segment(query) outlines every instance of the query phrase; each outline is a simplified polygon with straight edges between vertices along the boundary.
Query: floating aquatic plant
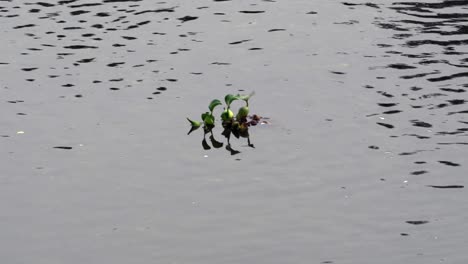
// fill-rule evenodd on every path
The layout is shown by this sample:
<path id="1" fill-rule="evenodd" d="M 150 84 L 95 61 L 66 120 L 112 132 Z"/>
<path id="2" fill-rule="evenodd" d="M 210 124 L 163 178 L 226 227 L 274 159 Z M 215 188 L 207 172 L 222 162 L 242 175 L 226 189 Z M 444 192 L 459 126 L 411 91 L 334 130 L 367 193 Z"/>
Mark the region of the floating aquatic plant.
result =
<path id="1" fill-rule="evenodd" d="M 227 94 L 224 99 L 226 106 L 220 116 L 223 122 L 223 125 L 230 123 L 240 122 L 245 121 L 249 113 L 249 99 L 256 93 L 252 92 L 251 94 L 247 95 L 237 95 Z M 200 127 L 202 123 L 206 126 L 214 126 L 215 120 L 214 113 L 213 115 L 214 109 L 218 106 L 223 104 L 219 99 L 213 99 L 208 106 L 209 112 L 202 113 L 201 116 L 202 122 L 192 120 L 188 118 L 187 119 L 194 128 Z M 239 108 L 238 113 L 234 119 L 234 113 L 231 109 L 231 104 L 236 100 L 240 100 L 245 101 L 246 105 Z"/>
<path id="2" fill-rule="evenodd" d="M 233 155 L 241 152 L 233 150 L 230 144 L 230 136 L 232 133 L 236 138 L 243 137 L 248 139 L 248 146 L 253 147 L 255 146 L 250 143 L 250 137 L 248 131 L 248 126 L 254 126 L 262 119 L 257 115 L 249 116 L 249 100 L 255 93 L 253 92 L 247 95 L 239 95 L 227 94 L 224 98 L 225 106 L 220 116 L 224 130 L 221 134 L 228 139 L 226 149 Z M 208 106 L 209 112 L 202 113 L 201 116 L 202 121 L 195 121 L 188 118 L 187 119 L 191 125 L 191 128 L 188 134 L 189 134 L 196 130 L 203 125 L 204 131 L 204 135 L 202 145 L 205 150 L 211 149 L 211 148 L 206 139 L 206 135 L 210 134 L 209 138 L 214 148 L 221 148 L 224 144 L 216 140 L 213 134 L 213 129 L 216 123 L 216 119 L 214 113 L 216 107 L 224 104 L 218 99 L 213 99 Z M 244 101 L 245 105 L 239 108 L 235 117 L 234 113 L 231 109 L 231 104 L 237 100 Z"/>

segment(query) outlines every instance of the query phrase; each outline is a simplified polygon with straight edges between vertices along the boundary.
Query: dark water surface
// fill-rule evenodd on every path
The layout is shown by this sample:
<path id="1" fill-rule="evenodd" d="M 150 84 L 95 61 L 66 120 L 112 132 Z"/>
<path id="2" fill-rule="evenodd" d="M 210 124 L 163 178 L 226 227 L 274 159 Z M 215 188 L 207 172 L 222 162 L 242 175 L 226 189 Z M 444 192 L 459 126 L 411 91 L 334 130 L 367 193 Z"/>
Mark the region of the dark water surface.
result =
<path id="1" fill-rule="evenodd" d="M 347 263 L 466 263 L 468 256 L 468 197 L 466 189 L 468 170 L 468 4 L 467 0 L 349 2 L 321 0 L 225 1 L 74 0 L 33 2 L 0 0 L 0 161 L 0 259 L 5 263 Z M 248 148 L 246 138 L 232 140 L 232 148 L 241 152 L 235 155 L 223 148 L 203 150 L 201 130 L 186 136 L 189 127 L 184 117 L 198 118 L 212 98 L 222 98 L 226 93 L 257 92 L 251 100 L 251 111 L 270 118 L 268 124 L 251 127 L 250 136 L 255 148 Z M 221 129 L 216 128 L 213 135 L 222 142 Z"/>

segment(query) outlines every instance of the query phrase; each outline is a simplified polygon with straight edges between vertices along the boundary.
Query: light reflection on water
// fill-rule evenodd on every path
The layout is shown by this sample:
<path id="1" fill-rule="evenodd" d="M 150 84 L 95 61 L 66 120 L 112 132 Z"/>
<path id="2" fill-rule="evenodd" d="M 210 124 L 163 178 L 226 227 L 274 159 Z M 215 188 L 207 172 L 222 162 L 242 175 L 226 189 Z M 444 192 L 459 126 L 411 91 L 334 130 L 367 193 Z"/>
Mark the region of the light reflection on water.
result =
<path id="1" fill-rule="evenodd" d="M 466 1 L 339 2 L 335 1 L 184 1 L 166 2 L 113 0 L 20 2 L 0 0 L 0 27 L 2 34 L 0 57 L 0 112 L 0 157 L 3 161 L 0 179 L 0 230 L 5 239 L 1 243 L 0 255 L 10 263 L 71 263 L 86 262 L 141 263 L 306 263 L 464 263 L 467 225 L 466 186 L 468 57 L 468 5 Z M 251 109 L 271 118 L 270 124 L 248 130 L 256 149 L 243 144 L 203 151 L 198 138 L 186 137 L 186 116 L 201 112 L 213 95 L 256 90 Z M 231 158 L 232 150 L 243 152 Z"/>

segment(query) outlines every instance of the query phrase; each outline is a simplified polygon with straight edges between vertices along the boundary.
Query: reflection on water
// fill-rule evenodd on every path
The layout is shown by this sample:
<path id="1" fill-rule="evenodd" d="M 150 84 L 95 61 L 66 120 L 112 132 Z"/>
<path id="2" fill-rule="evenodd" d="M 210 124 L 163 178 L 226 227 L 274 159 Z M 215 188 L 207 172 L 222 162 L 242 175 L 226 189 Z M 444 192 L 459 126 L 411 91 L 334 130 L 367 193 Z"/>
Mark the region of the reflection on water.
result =
<path id="1" fill-rule="evenodd" d="M 248 118 L 250 121 L 245 120 L 245 122 L 233 124 L 229 123 L 223 123 L 222 126 L 223 131 L 220 135 L 224 137 L 226 141 L 226 145 L 225 148 L 231 155 L 235 155 L 241 153 L 241 151 L 234 149 L 231 144 L 232 136 L 238 140 L 246 139 L 246 146 L 251 148 L 255 148 L 254 144 L 251 141 L 250 135 L 251 131 L 251 127 L 259 125 L 265 125 L 269 123 L 265 120 L 269 118 L 260 117 L 255 114 L 253 117 L 249 116 Z M 209 126 L 205 125 L 203 128 L 203 138 L 201 144 L 204 150 L 211 150 L 212 148 L 217 149 L 224 147 L 224 142 L 217 141 L 215 137 L 214 130 L 216 131 L 216 126 Z M 197 128 L 191 127 L 188 133 L 188 135 L 192 134 Z M 211 145 L 211 147 L 207 140 L 207 135 Z"/>
<path id="2" fill-rule="evenodd" d="M 466 239 L 466 190 L 468 129 L 468 0 L 387 1 L 271 0 L 201 0 L 197 1 L 105 0 L 18 1 L 0 0 L 0 26 L 2 33 L 0 56 L 0 159 L 0 206 L 2 210 L 0 255 L 11 263 L 440 263 L 450 258 L 451 263 L 464 263 Z M 253 88 L 265 95 L 259 107 L 276 121 L 273 126 L 249 127 L 242 131 L 228 127 L 204 128 L 186 136 L 183 115 L 193 108 L 190 102 L 203 102 L 216 91 Z M 203 158 L 206 152 L 223 154 Z M 248 158 L 239 160 L 241 150 Z"/>
<path id="3" fill-rule="evenodd" d="M 370 117 L 374 116 L 382 118 L 376 124 L 391 130 L 389 136 L 394 139 L 400 137 L 411 137 L 415 140 L 420 140 L 424 145 L 424 149 L 402 151 L 399 155 L 406 156 L 413 155 L 416 160 L 419 154 L 427 152 L 443 152 L 456 146 L 467 145 L 468 127 L 467 115 L 468 111 L 467 97 L 468 79 L 468 1 L 448 0 L 444 1 L 393 2 L 371 7 L 382 10 L 386 9 L 396 12 L 385 17 L 376 17 L 374 24 L 379 27 L 388 31 L 390 35 L 388 42 L 375 44 L 387 55 L 381 56 L 389 63 L 385 65 L 378 65 L 368 68 L 372 71 L 377 71 L 380 76 L 389 76 L 397 74 L 400 80 L 395 81 L 395 86 L 387 89 L 378 88 L 376 84 L 364 86 L 369 89 L 375 89 L 377 93 L 383 96 L 382 101 L 376 102 L 383 112 L 366 115 Z M 452 166 L 456 164 L 461 167 L 466 160 L 462 157 L 452 156 L 456 161 L 447 161 L 444 157 L 439 155 L 439 165 Z M 418 161 L 420 170 L 410 173 L 414 175 L 429 173 L 429 169 L 423 169 L 431 163 Z M 343 3 L 354 8 L 357 4 Z M 448 184 L 457 188 L 464 186 Z M 449 184 L 451 179 L 446 179 Z"/>

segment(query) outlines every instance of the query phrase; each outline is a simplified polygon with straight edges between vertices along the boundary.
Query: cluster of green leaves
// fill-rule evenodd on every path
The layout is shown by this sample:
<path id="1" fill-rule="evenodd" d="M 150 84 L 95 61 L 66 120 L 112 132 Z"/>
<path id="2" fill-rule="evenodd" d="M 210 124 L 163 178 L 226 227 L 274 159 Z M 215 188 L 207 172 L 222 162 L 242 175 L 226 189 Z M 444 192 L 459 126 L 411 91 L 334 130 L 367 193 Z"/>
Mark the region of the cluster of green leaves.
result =
<path id="1" fill-rule="evenodd" d="M 247 95 L 237 95 L 227 94 L 224 99 L 226 106 L 220 116 L 224 126 L 226 124 L 241 123 L 245 121 L 249 113 L 249 99 L 256 93 L 252 92 L 251 94 Z M 214 127 L 216 119 L 214 115 L 214 111 L 217 106 L 222 105 L 222 102 L 218 99 L 213 99 L 208 106 L 209 112 L 202 113 L 201 116 L 202 121 L 195 121 L 188 118 L 187 119 L 190 123 L 192 127 L 191 131 L 189 133 L 197 129 L 202 126 L 203 123 L 205 127 Z M 235 116 L 231 109 L 231 104 L 237 100 L 241 100 L 245 102 L 245 106 L 240 107 L 236 116 Z"/>

